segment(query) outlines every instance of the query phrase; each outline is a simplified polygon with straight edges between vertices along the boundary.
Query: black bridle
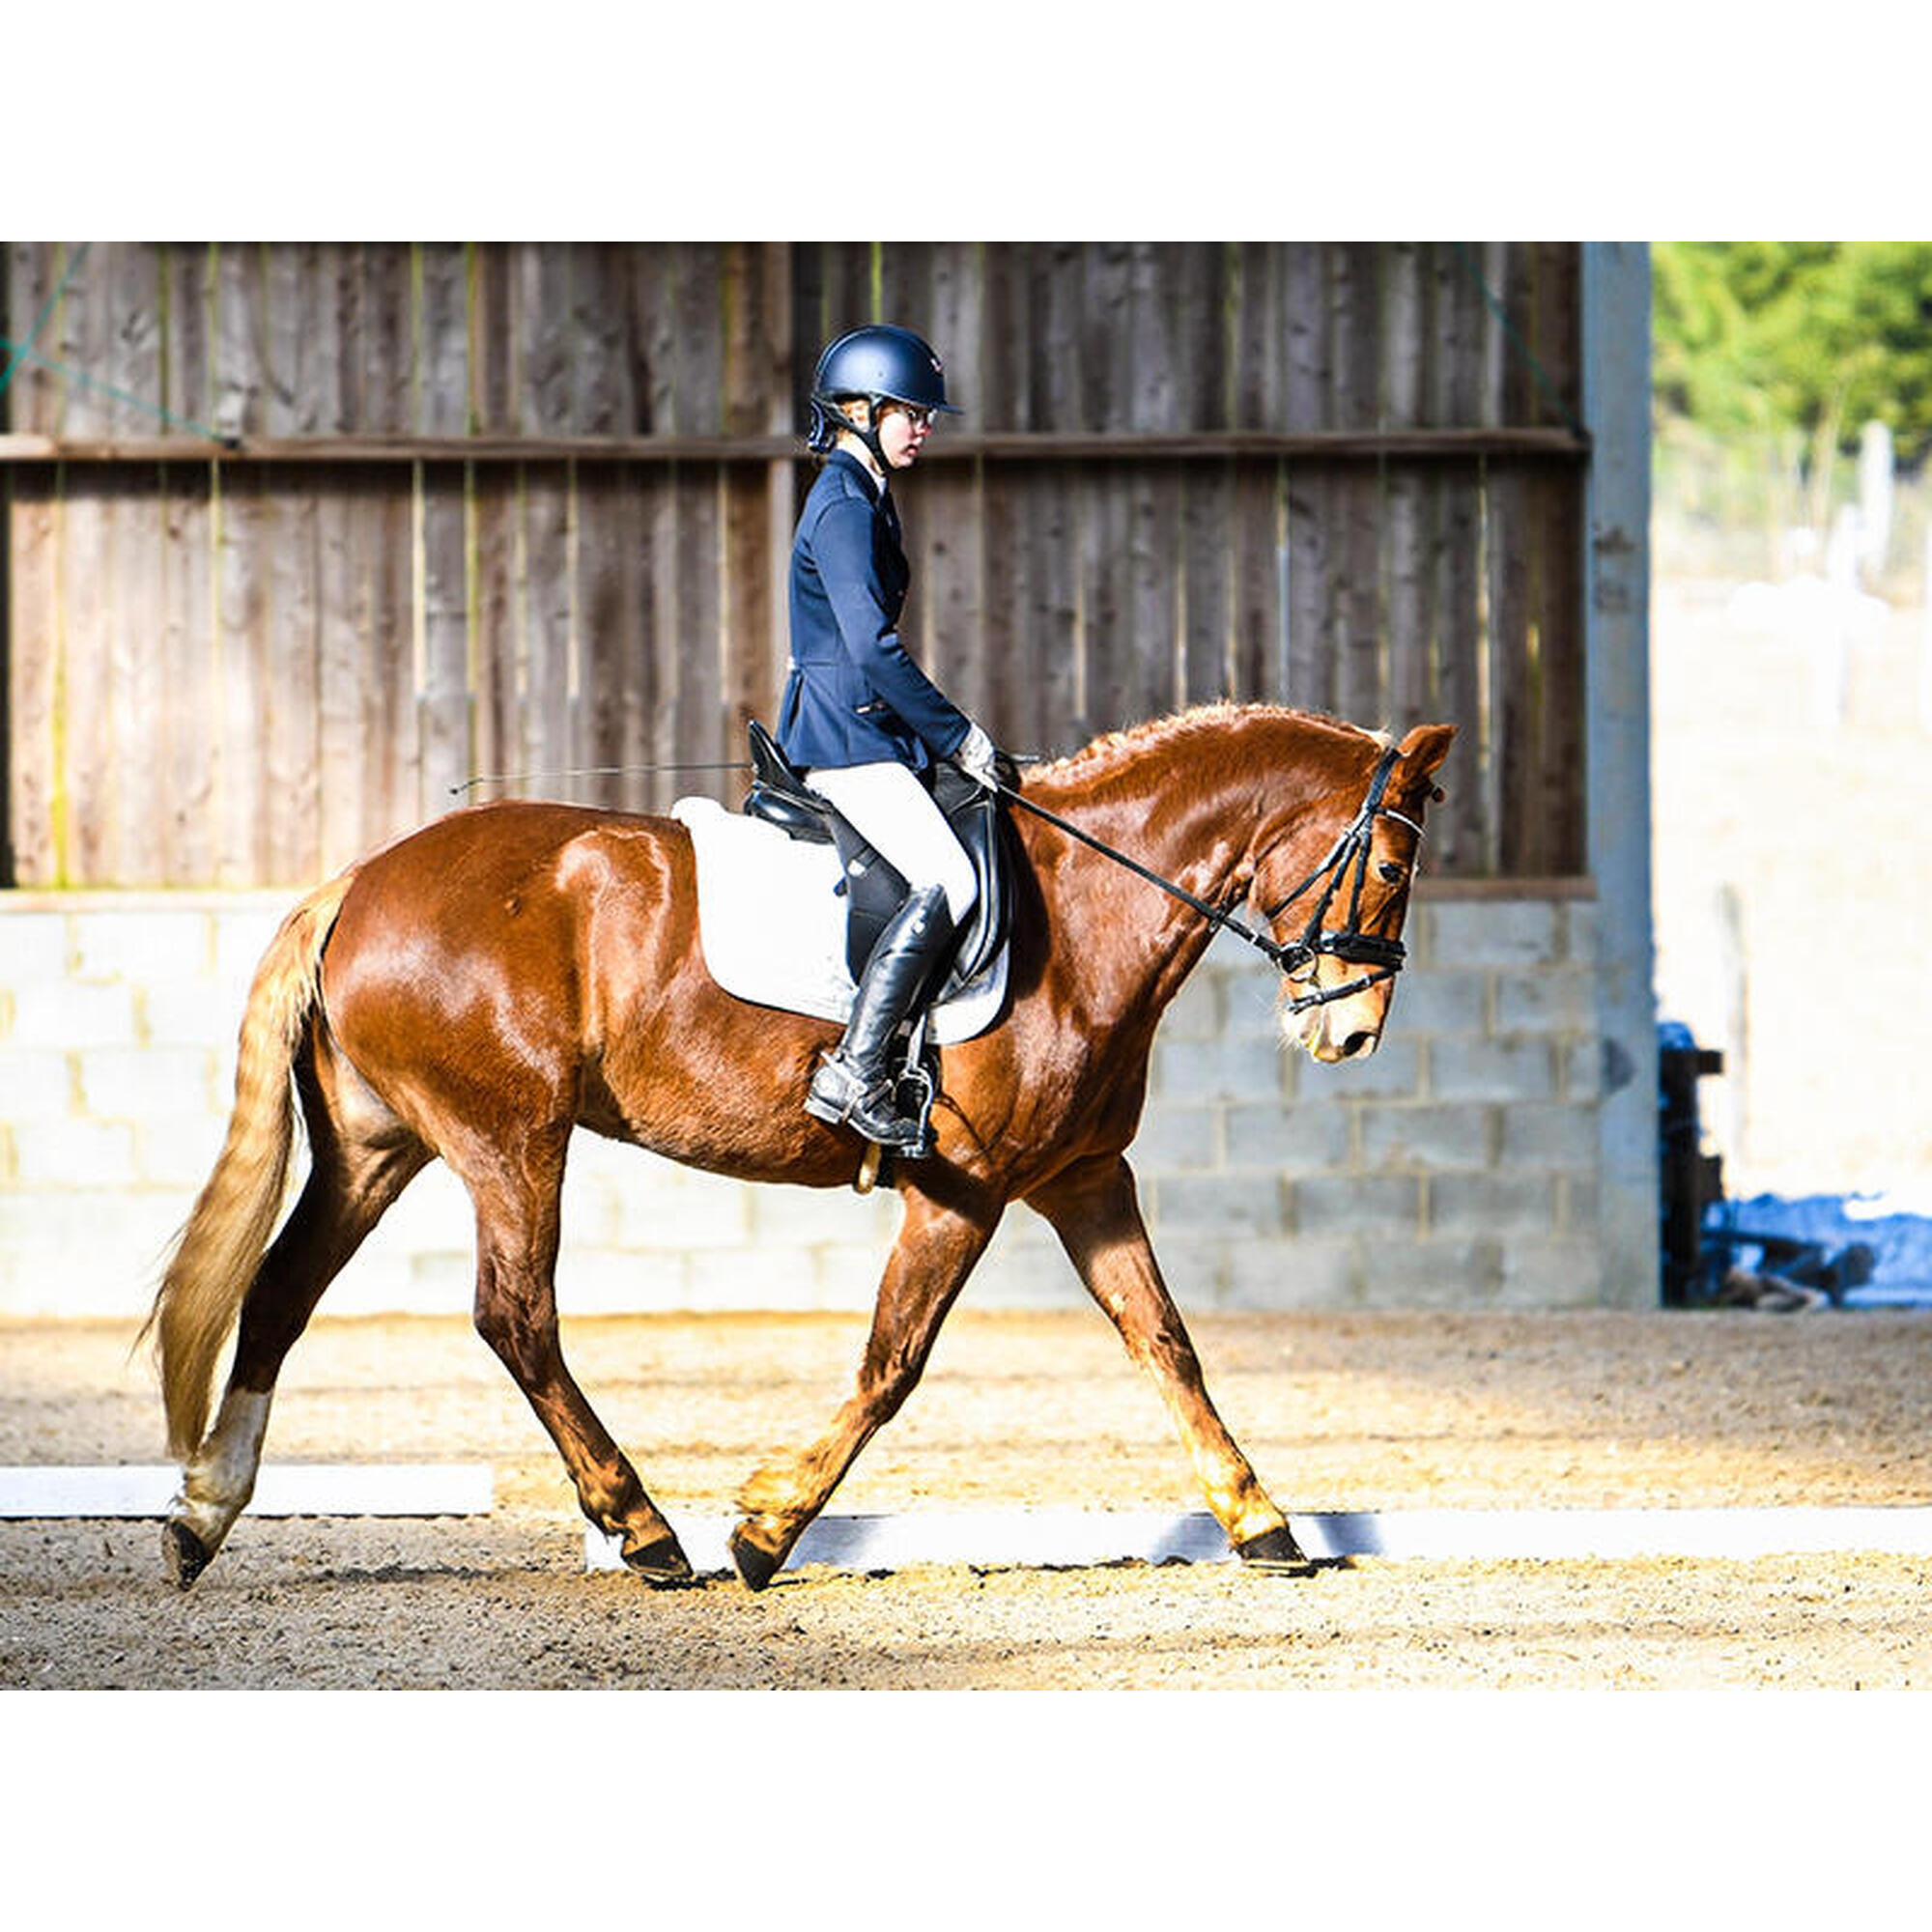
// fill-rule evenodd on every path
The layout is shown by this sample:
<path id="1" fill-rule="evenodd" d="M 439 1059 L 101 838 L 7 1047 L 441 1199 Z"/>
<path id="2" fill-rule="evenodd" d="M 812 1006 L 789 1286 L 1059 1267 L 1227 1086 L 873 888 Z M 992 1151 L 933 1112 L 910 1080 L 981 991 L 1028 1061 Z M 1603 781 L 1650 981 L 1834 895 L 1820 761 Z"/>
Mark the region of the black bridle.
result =
<path id="1" fill-rule="evenodd" d="M 1002 795 L 1123 867 L 1264 953 L 1291 983 L 1323 954 L 1375 969 L 1341 986 L 1315 989 L 1289 1000 L 1290 1010 L 1296 1012 L 1351 996 L 1398 974 L 1406 956 L 1401 941 L 1360 930 L 1360 906 L 1376 818 L 1389 816 L 1421 836 L 1421 824 L 1382 803 L 1400 749 L 1392 745 L 1382 752 L 1359 810 L 1321 863 L 1295 888 L 1262 914 L 1270 925 L 1293 904 L 1319 886 L 1322 887 L 1302 931 L 1282 943 L 1232 917 L 1245 891 L 1217 908 L 1094 838 L 1001 781 L 996 787 Z M 1348 881 L 1347 923 L 1338 930 L 1325 930 L 1322 921 Z"/>

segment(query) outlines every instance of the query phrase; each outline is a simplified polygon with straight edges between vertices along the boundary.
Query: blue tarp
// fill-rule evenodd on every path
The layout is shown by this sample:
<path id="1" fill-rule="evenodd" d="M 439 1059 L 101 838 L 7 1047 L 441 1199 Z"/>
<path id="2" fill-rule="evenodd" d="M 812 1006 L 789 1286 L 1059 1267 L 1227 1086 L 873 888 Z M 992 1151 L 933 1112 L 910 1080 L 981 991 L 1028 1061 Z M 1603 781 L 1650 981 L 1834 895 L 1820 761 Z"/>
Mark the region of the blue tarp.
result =
<path id="1" fill-rule="evenodd" d="M 1932 1218 L 1911 1211 L 1893 1196 L 1837 1195 L 1787 1199 L 1771 1194 L 1722 1202 L 1706 1212 L 1706 1228 L 1817 1242 L 1830 1255 L 1858 1241 L 1874 1253 L 1874 1278 L 1845 1293 L 1843 1305 L 1850 1308 L 1932 1307 Z M 1739 1259 L 1748 1267 L 1757 1260 L 1748 1248 L 1740 1250 Z"/>

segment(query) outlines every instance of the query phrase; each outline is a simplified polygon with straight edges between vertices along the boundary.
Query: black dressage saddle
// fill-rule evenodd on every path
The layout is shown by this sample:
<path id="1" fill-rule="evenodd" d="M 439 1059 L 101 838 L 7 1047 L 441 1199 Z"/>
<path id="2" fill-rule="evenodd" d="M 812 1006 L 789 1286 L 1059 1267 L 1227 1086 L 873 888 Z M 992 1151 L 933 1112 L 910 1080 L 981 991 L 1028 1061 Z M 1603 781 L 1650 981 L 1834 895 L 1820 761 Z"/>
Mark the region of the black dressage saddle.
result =
<path id="1" fill-rule="evenodd" d="M 748 722 L 753 780 L 742 812 L 777 825 L 795 840 L 834 845 L 841 865 L 840 892 L 847 895 L 846 960 L 854 980 L 860 978 L 879 934 L 909 895 L 908 883 L 826 799 L 810 789 L 758 720 Z M 975 909 L 958 940 L 938 1001 L 948 998 L 979 978 L 996 957 L 1009 926 L 1012 895 L 1010 830 L 998 797 L 943 760 L 933 767 L 933 795 L 974 866 L 978 889 Z"/>

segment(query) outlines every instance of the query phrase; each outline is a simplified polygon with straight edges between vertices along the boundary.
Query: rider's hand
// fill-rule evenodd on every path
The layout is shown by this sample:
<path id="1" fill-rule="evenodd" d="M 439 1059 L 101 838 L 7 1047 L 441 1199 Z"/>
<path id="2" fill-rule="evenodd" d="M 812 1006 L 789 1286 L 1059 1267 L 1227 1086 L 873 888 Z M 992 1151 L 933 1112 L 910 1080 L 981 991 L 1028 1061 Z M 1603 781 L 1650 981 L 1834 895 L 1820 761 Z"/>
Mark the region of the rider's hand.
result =
<path id="1" fill-rule="evenodd" d="M 993 742 L 978 724 L 970 724 L 967 736 L 952 754 L 953 762 L 983 787 L 989 790 L 997 789 L 1001 779 L 999 767 L 1001 755 Z"/>

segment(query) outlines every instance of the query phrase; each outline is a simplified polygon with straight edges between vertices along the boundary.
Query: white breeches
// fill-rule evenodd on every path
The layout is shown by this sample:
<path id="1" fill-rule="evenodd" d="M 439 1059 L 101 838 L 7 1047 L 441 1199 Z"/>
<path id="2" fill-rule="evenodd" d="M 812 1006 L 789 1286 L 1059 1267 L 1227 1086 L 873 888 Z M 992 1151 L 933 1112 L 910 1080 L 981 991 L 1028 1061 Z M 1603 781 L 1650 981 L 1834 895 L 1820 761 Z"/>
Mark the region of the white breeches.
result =
<path id="1" fill-rule="evenodd" d="M 830 801 L 916 891 L 936 885 L 943 888 L 954 926 L 965 921 L 977 898 L 977 883 L 970 859 L 919 777 L 906 766 L 891 760 L 856 766 L 814 768 L 804 773 L 805 782 Z"/>

